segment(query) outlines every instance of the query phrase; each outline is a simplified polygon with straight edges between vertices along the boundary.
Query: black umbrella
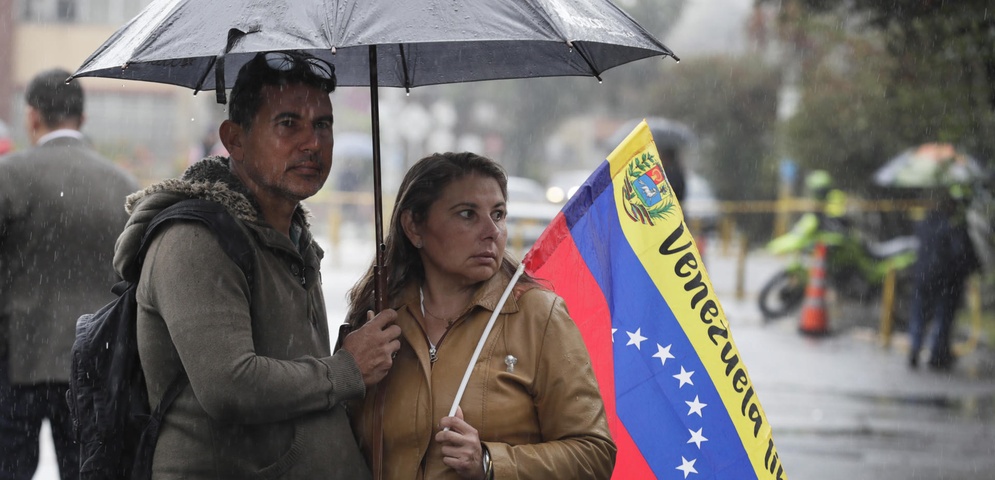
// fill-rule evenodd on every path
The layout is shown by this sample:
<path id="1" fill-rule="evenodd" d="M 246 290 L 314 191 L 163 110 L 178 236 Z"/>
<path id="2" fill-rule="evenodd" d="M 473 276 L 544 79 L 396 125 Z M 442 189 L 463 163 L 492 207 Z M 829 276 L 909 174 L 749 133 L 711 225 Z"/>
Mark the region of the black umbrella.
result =
<path id="1" fill-rule="evenodd" d="M 697 144 L 698 140 L 696 135 L 686 124 L 663 117 L 648 117 L 644 119 L 634 119 L 627 122 L 617 129 L 608 143 L 612 148 L 622 142 L 629 133 L 642 121 L 646 121 L 650 129 L 653 140 L 658 147 L 675 148 L 684 148 Z"/>
<path id="2" fill-rule="evenodd" d="M 676 57 L 669 49 L 608 0 L 492 0 L 473 2 L 440 2 L 436 0 L 239 0 L 217 1 L 187 0 L 156 0 L 99 47 L 73 75 L 124 79 L 174 84 L 200 90 L 216 90 L 219 102 L 225 102 L 225 89 L 231 87 L 239 69 L 258 52 L 300 50 L 334 63 L 339 86 L 371 86 L 377 280 L 376 309 L 382 309 L 383 279 L 378 270 L 383 265 L 382 200 L 380 181 L 379 117 L 377 86 L 405 87 L 499 79 L 564 76 L 599 76 L 606 69 L 647 57 Z"/>

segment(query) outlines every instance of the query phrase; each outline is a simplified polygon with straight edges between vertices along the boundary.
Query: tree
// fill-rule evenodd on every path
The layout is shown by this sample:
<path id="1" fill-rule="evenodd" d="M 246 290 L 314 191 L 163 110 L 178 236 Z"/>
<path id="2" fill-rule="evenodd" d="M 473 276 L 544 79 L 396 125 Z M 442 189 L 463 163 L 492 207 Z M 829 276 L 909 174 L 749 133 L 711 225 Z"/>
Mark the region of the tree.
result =
<path id="1" fill-rule="evenodd" d="M 719 198 L 725 200 L 771 199 L 775 197 L 777 183 L 777 164 L 773 154 L 774 126 L 776 120 L 777 94 L 780 85 L 779 72 L 751 58 L 712 57 L 691 62 L 682 62 L 679 68 L 670 69 L 665 81 L 645 87 L 652 111 L 687 124 L 700 137 L 702 165 L 694 166 L 711 181 Z"/>
<path id="2" fill-rule="evenodd" d="M 986 162 L 995 152 L 995 138 L 989 134 L 995 126 L 995 22 L 983 0 L 897 2 L 881 0 L 785 0 L 778 12 L 778 34 L 802 69 L 803 100 L 798 114 L 787 127 L 787 142 L 793 155 L 810 168 L 828 168 L 847 188 L 865 190 L 875 188 L 868 181 L 873 170 L 908 146 L 934 141 L 955 143 Z M 758 0 L 758 4 L 772 4 L 772 0 Z"/>

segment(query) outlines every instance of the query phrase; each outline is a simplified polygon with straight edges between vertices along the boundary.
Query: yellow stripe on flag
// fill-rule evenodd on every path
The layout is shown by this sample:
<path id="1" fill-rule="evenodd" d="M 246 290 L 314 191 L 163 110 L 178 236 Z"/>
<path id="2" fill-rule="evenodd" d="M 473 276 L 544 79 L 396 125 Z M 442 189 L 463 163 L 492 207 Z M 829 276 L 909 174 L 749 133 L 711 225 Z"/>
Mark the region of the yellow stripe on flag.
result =
<path id="1" fill-rule="evenodd" d="M 647 123 L 643 120 L 608 157 L 616 197 L 615 202 L 622 230 L 646 271 L 671 309 L 701 360 L 718 392 L 759 478 L 785 478 L 772 438 L 771 429 L 732 337 L 725 313 L 718 300 L 693 238 L 687 228 L 682 211 L 667 181 L 656 183 L 656 168 L 663 169 Z"/>

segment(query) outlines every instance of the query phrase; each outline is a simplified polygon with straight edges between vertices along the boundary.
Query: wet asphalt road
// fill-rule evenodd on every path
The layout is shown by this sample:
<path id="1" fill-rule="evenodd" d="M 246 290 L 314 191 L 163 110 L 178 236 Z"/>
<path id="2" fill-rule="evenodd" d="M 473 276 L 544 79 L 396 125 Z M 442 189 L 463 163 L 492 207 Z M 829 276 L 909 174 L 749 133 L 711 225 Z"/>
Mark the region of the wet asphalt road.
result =
<path id="1" fill-rule="evenodd" d="M 776 269 L 780 260 L 752 251 L 746 264 L 747 285 L 743 299 L 736 299 L 734 279 L 736 270 L 734 259 L 714 251 L 705 261 L 733 329 L 733 336 L 751 376 L 774 433 L 774 439 L 789 478 L 807 480 L 871 479 L 884 480 L 995 479 L 995 353 L 983 343 L 966 354 L 950 372 L 938 372 L 923 368 L 914 371 L 907 366 L 908 343 L 903 331 L 893 335 L 890 348 L 883 348 L 879 334 L 879 305 L 833 304 L 829 309 L 829 335 L 815 339 L 799 333 L 797 317 L 783 319 L 765 325 L 755 304 L 756 290 Z M 958 339 L 963 342 L 967 333 L 962 331 Z"/>
<path id="2" fill-rule="evenodd" d="M 800 337 L 794 325 L 776 324 L 765 328 L 745 327 L 733 332 L 774 432 L 774 438 L 789 478 L 818 480 L 841 479 L 995 479 L 995 382 L 991 377 L 992 362 L 979 354 L 965 359 L 949 374 L 926 370 L 912 371 L 906 367 L 904 350 L 895 345 L 890 351 L 880 348 L 865 335 L 847 331 L 825 339 L 813 340 Z"/>

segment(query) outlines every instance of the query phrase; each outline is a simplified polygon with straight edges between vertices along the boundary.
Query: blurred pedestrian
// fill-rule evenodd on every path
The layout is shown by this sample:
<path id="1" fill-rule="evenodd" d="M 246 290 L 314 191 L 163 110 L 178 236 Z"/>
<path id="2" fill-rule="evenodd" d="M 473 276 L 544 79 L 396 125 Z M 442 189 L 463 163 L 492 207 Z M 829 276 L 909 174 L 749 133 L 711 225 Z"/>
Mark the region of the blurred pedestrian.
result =
<path id="1" fill-rule="evenodd" d="M 402 179 L 386 242 L 385 302 L 397 310 L 397 323 L 403 332 L 400 350 L 389 373 L 354 410 L 353 423 L 364 452 L 375 469 L 382 465 L 383 479 L 476 479 L 532 478 L 609 479 L 617 451 L 609 433 L 605 411 L 586 347 L 562 299 L 525 274 L 501 308 L 498 304 L 518 265 L 506 253 L 507 176 L 502 167 L 489 159 L 470 153 L 433 154 L 417 162 Z M 364 324 L 373 306 L 373 266 L 350 293 L 351 307 L 349 319 L 354 325 Z M 492 312 L 501 311 L 475 365 L 459 410 L 449 417 L 462 377 Z"/>
<path id="2" fill-rule="evenodd" d="M 191 146 L 188 153 L 187 166 L 190 166 L 204 158 L 210 156 L 228 156 L 229 154 L 225 148 L 218 135 L 216 128 L 208 128 L 195 144 Z"/>
<path id="3" fill-rule="evenodd" d="M 13 144 L 8 127 L 1 119 L 0 122 L 0 156 L 7 154 L 13 150 Z"/>
<path id="4" fill-rule="evenodd" d="M 341 349 L 332 354 L 319 268 L 323 253 L 311 234 L 307 209 L 300 203 L 318 192 L 327 179 L 332 163 L 334 66 L 305 53 L 269 52 L 257 54 L 240 69 L 231 93 L 228 119 L 222 122 L 218 133 L 230 157 L 208 157 L 188 168 L 181 178 L 166 180 L 128 198 L 131 217 L 116 246 L 115 265 L 122 274 L 130 270 L 149 221 L 162 210 L 186 198 L 200 198 L 221 204 L 238 222 L 251 249 L 255 273 L 248 279 L 206 226 L 191 221 L 168 224 L 150 241 L 137 285 L 139 355 L 147 383 L 150 409 L 159 404 L 169 385 L 182 373 L 189 379 L 163 417 L 153 460 L 153 478 L 216 479 L 363 479 L 371 476 L 352 432 L 342 401 L 359 398 L 386 374 L 401 329 L 389 325 L 395 312 L 383 312 L 366 326 L 345 337 Z"/>
<path id="5" fill-rule="evenodd" d="M 909 360 L 910 367 L 917 369 L 926 329 L 931 326 L 930 337 L 931 346 L 928 366 L 937 369 L 950 369 L 955 362 L 951 336 L 957 310 L 961 304 L 966 278 L 981 266 L 968 234 L 966 218 L 966 207 L 969 202 L 968 191 L 964 186 L 954 185 L 942 196 L 937 206 L 917 227 L 916 233 L 919 243 L 917 258 L 914 268 L 915 291 L 912 303 L 909 330 L 911 340 Z"/>
<path id="6" fill-rule="evenodd" d="M 674 195 L 680 204 L 683 204 L 686 190 L 686 176 L 684 164 L 680 156 L 681 149 L 673 146 L 659 146 L 658 151 L 665 175 L 672 189 Z"/>
<path id="7" fill-rule="evenodd" d="M 30 81 L 26 91 L 26 126 L 33 148 L 0 158 L 0 479 L 32 479 L 39 457 L 39 434 L 43 419 L 49 419 L 62 479 L 78 479 L 78 447 L 74 445 L 71 421 L 66 399 L 76 320 L 81 314 L 95 311 L 113 298 L 109 288 L 117 280 L 111 265 L 114 241 L 128 219 L 124 207 L 126 196 L 140 188 L 133 177 L 98 154 L 79 131 L 84 120 L 84 93 L 78 81 L 66 82 L 70 72 L 55 68 L 40 73 Z"/>

